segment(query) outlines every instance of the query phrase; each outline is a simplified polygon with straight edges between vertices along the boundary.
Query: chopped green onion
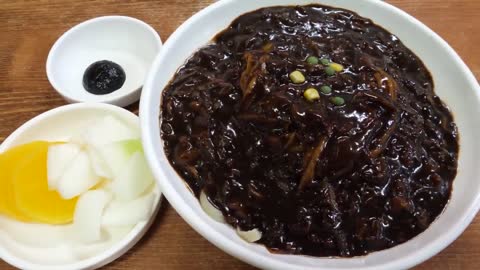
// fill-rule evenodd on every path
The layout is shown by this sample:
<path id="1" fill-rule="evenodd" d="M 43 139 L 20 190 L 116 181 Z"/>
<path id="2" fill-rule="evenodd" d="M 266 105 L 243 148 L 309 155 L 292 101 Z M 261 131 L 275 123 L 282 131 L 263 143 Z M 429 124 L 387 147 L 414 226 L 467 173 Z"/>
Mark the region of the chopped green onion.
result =
<path id="1" fill-rule="evenodd" d="M 337 106 L 341 106 L 345 104 L 345 100 L 341 97 L 335 96 L 337 97 L 334 97 L 330 98 L 330 100 L 333 104 Z"/>
<path id="2" fill-rule="evenodd" d="M 306 60 L 308 64 L 313 65 L 317 65 L 319 63 L 319 59 L 317 57 L 313 56 L 309 56 Z"/>
<path id="3" fill-rule="evenodd" d="M 343 71 L 344 67 L 340 64 L 332 62 L 332 63 L 329 64 L 329 67 L 333 68 L 336 72 L 340 72 Z"/>
<path id="4" fill-rule="evenodd" d="M 290 73 L 289 77 L 293 83 L 297 84 L 301 84 L 301 83 L 305 82 L 305 78 L 303 74 L 299 71 L 297 70 Z"/>
<path id="5" fill-rule="evenodd" d="M 316 100 L 320 99 L 320 96 L 318 92 L 315 88 L 308 88 L 308 89 L 304 91 L 304 96 L 307 101 L 312 102 Z"/>
<path id="6" fill-rule="evenodd" d="M 325 71 L 325 72 L 328 76 L 332 76 L 335 75 L 336 71 L 331 67 L 330 66 L 326 67 L 324 71 Z"/>
<path id="7" fill-rule="evenodd" d="M 329 86 L 325 86 L 327 85 L 323 86 L 320 88 L 320 91 L 324 94 L 330 94 L 332 92 L 332 88 Z"/>
<path id="8" fill-rule="evenodd" d="M 330 60 L 326 59 L 327 58 L 322 58 L 321 60 L 320 58 L 320 63 L 323 65 L 328 66 L 330 64 Z"/>

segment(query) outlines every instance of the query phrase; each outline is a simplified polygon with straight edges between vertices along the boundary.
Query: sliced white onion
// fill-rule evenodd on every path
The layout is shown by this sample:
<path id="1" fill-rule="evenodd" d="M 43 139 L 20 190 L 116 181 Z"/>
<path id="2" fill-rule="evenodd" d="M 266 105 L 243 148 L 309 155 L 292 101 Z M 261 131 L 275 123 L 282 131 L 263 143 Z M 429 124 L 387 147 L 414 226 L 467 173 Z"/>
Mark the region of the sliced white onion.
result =
<path id="1" fill-rule="evenodd" d="M 133 128 L 129 126 L 118 118 L 109 115 L 93 123 L 86 128 L 86 132 L 83 134 L 83 138 L 87 145 L 103 145 L 118 141 L 136 139 L 140 138 L 139 128 Z"/>
<path id="2" fill-rule="evenodd" d="M 199 199 L 202 209 L 213 219 L 219 222 L 225 223 L 225 220 L 222 212 L 213 205 L 209 200 L 206 195 L 203 191 L 201 191 Z"/>
<path id="3" fill-rule="evenodd" d="M 76 205 L 73 223 L 73 230 L 75 234 L 75 239 L 80 242 L 85 243 L 89 243 L 101 240 L 101 222 L 104 209 L 107 204 L 110 200 L 111 196 L 108 192 L 101 190 L 93 190 L 85 193 L 80 197 Z"/>
<path id="4" fill-rule="evenodd" d="M 38 265 L 42 265 L 67 264 L 75 260 L 73 253 L 71 249 L 68 245 L 64 244 L 60 244 L 53 247 L 46 247 L 40 248 L 21 243 L 12 238 L 7 232 L 0 230 L 0 241 L 4 250 L 7 250 L 19 258 L 28 258 L 28 261 L 34 263 Z M 52 256 L 53 253 L 56 256 Z"/>
<path id="5" fill-rule="evenodd" d="M 47 224 L 35 223 L 19 222 L 16 220 L 0 215 L 0 230 L 7 234 L 13 240 L 23 245 L 39 248 L 49 248 L 57 246 L 65 242 L 65 236 L 72 225 L 71 224 L 58 226 L 54 226 Z"/>
<path id="6" fill-rule="evenodd" d="M 97 184 L 101 180 L 94 172 L 91 165 L 88 155 L 84 151 L 80 151 L 67 168 L 57 184 L 57 190 L 61 196 L 65 199 L 70 199 L 79 195 L 85 192 Z"/>
<path id="7" fill-rule="evenodd" d="M 104 212 L 102 219 L 102 226 L 123 226 L 136 225 L 138 222 L 145 221 L 149 218 L 152 210 L 155 198 L 155 194 L 149 192 L 149 194 L 131 201 L 126 202 L 118 201 L 112 201 L 107 207 Z"/>
<path id="8" fill-rule="evenodd" d="M 105 238 L 102 242 L 91 243 L 87 245 L 75 245 L 71 248 L 74 255 L 78 260 L 82 260 L 90 258 L 97 255 L 102 252 L 103 252 L 113 245 L 118 242 L 122 239 L 132 230 L 133 226 L 127 226 L 123 227 L 104 227 L 102 231 Z"/>
<path id="9" fill-rule="evenodd" d="M 117 177 L 112 181 L 111 187 L 116 197 L 120 200 L 132 200 L 137 198 L 143 193 L 154 183 L 154 180 L 149 167 L 142 152 L 137 152 L 133 154 L 129 160 L 119 172 Z"/>
<path id="10" fill-rule="evenodd" d="M 262 237 L 262 232 L 255 228 L 251 230 L 247 231 L 241 231 L 241 230 L 237 228 L 236 232 L 241 238 L 248 242 L 255 242 L 261 239 Z"/>
<path id="11" fill-rule="evenodd" d="M 74 144 L 68 143 L 63 144 L 56 144 L 49 146 L 48 150 L 47 159 L 47 172 L 48 186 L 51 191 L 57 188 L 57 185 L 60 178 L 64 173 L 66 169 L 79 153 L 80 151 L 80 147 Z"/>
<path id="12" fill-rule="evenodd" d="M 112 179 L 113 177 L 112 173 L 111 173 L 110 169 L 96 148 L 96 147 L 90 145 L 86 145 L 85 150 L 90 160 L 90 162 L 95 174 L 100 177 L 102 177 L 108 179 Z"/>
<path id="13" fill-rule="evenodd" d="M 91 145 L 87 146 L 90 150 L 92 158 L 92 161 L 96 163 L 94 168 L 98 174 L 110 179 L 112 179 L 120 175 L 121 171 L 125 166 L 135 152 L 143 151 L 142 150 L 141 142 L 138 140 L 125 140 L 99 146 Z"/>

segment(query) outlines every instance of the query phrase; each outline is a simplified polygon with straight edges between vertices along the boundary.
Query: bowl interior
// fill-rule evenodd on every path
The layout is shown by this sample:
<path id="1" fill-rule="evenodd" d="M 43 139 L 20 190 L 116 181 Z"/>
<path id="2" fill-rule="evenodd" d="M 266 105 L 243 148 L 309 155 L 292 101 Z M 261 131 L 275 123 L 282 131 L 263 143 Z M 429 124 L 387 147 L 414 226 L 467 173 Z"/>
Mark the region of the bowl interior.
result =
<path id="1" fill-rule="evenodd" d="M 63 141 L 70 139 L 72 135 L 82 131 L 93 121 L 104 116 L 113 115 L 129 126 L 139 126 L 139 120 L 137 116 L 127 110 L 108 104 L 81 103 L 63 106 L 44 113 L 27 122 L 10 135 L 0 146 L 0 153 L 12 147 L 36 140 Z M 27 246 L 18 248 L 17 241 L 8 232 L 7 228 L 0 228 L 0 258 L 20 269 L 42 269 L 46 270 L 89 269 L 97 268 L 114 260 L 130 249 L 144 234 L 148 229 L 155 217 L 160 205 L 160 192 L 156 189 L 156 200 L 149 220 L 139 223 L 129 232 L 108 248 L 94 256 L 90 255 L 85 259 L 74 262 L 70 261 L 52 263 L 48 261 L 48 257 L 42 258 L 42 254 L 49 254 L 49 252 L 68 258 L 70 254 L 66 248 L 60 245 L 48 248 L 44 248 L 41 252 L 37 249 L 31 249 Z M 8 219 L 2 217 L 1 223 L 5 225 L 14 226 L 28 238 L 30 225 Z M 55 226 L 45 225 L 37 225 L 36 229 L 40 232 L 50 233 Z M 37 258 L 36 262 L 28 261 L 30 257 Z"/>
<path id="2" fill-rule="evenodd" d="M 412 17 L 400 10 L 384 2 L 373 0 L 354 1 L 346 0 L 275 0 L 253 1 L 228 0 L 218 2 L 195 15 L 182 25 L 169 39 L 155 61 L 144 88 L 141 103 L 140 113 L 142 128 L 142 135 L 148 160 L 165 195 L 171 204 L 188 223 L 204 237 L 228 253 L 244 261 L 262 268 L 273 269 L 297 268 L 304 269 L 345 269 L 349 268 L 372 269 L 380 267 L 391 269 L 405 269 L 428 259 L 452 242 L 468 225 L 476 214 L 480 205 L 480 183 L 477 179 L 480 172 L 478 164 L 480 145 L 476 139 L 480 134 L 480 125 L 475 116 L 480 112 L 479 86 L 475 78 L 457 54 L 436 34 Z M 454 182 L 452 198 L 445 210 L 437 220 L 423 233 L 408 242 L 390 249 L 355 258 L 341 259 L 272 254 L 260 245 L 248 244 L 239 238 L 231 227 L 214 221 L 203 212 L 197 200 L 185 186 L 184 182 L 170 165 L 165 155 L 159 131 L 160 102 L 161 92 L 184 61 L 200 47 L 208 43 L 214 35 L 229 25 L 231 21 L 242 14 L 262 7 L 280 5 L 298 5 L 316 3 L 348 9 L 367 17 L 396 35 L 422 59 L 434 78 L 436 92 L 453 112 L 460 134 L 460 152 L 457 177 Z"/>
<path id="3" fill-rule="evenodd" d="M 47 61 L 47 74 L 54 88 L 70 101 L 98 101 L 119 104 L 113 101 L 137 90 L 136 99 L 130 102 L 137 101 L 140 95 L 138 91 L 143 84 L 147 72 L 160 48 L 161 44 L 159 36 L 150 26 L 143 22 L 133 18 L 121 16 L 107 16 L 89 20 L 74 27 L 65 33 L 53 46 Z M 86 91 L 82 84 L 83 74 L 89 65 L 100 60 L 110 60 L 120 65 L 125 70 L 126 80 L 122 87 L 118 90 L 106 95 L 95 95 Z"/>

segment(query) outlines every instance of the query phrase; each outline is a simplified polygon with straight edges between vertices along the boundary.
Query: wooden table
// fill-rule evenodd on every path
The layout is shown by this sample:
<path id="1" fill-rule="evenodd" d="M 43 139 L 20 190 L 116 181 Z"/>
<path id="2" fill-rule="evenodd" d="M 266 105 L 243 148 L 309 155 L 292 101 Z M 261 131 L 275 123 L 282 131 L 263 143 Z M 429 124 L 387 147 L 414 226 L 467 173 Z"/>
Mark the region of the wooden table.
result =
<path id="1" fill-rule="evenodd" d="M 60 35 L 75 24 L 96 16 L 118 14 L 136 17 L 152 25 L 159 33 L 164 41 L 185 20 L 196 12 L 209 4 L 212 0 L 116 1 L 110 0 L 72 1 L 10 1 L 2 0 L 0 6 L 0 142 L 24 122 L 40 113 L 64 104 L 64 100 L 53 90 L 46 77 L 45 64 L 49 49 Z M 105 268 L 112 269 L 252 269 L 253 268 L 226 254 L 208 242 L 188 226 L 165 200 L 163 206 L 154 225 L 145 237 L 129 252 Z M 480 0 L 389 0 L 392 4 L 408 12 L 425 23 L 449 42 L 473 71 L 477 78 L 480 78 L 480 15 Z M 458 240 L 438 255 L 421 265 L 416 269 L 480 269 L 480 215 L 475 220 Z M 12 269 L 5 263 L 0 261 L 0 269 Z M 128 107 L 135 111 L 138 105 Z"/>

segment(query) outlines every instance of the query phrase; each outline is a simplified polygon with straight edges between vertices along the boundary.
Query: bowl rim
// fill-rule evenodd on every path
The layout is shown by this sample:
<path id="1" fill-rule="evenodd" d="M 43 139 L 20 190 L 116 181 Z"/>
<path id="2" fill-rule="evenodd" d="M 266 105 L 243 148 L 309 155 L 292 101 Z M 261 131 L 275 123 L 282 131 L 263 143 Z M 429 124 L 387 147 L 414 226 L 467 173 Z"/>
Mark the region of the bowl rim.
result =
<path id="1" fill-rule="evenodd" d="M 154 149 L 156 141 L 162 142 L 161 138 L 156 138 L 150 130 L 157 126 L 151 124 L 158 120 L 159 115 L 151 115 L 151 111 L 157 111 L 158 108 L 150 108 L 153 93 L 157 90 L 153 84 L 156 74 L 160 68 L 159 64 L 180 36 L 184 35 L 187 29 L 205 16 L 222 7 L 229 5 L 238 0 L 222 0 L 204 8 L 185 21 L 169 38 L 161 51 L 155 59 L 144 86 L 144 90 L 141 97 L 139 114 L 142 127 L 142 140 L 145 146 L 146 157 L 165 196 L 177 213 L 198 233 L 223 251 L 241 260 L 259 268 L 276 269 L 283 269 L 287 267 L 294 269 L 298 268 L 297 265 L 285 262 L 281 262 L 273 258 L 259 255 L 251 249 L 245 248 L 237 244 L 214 229 L 206 222 L 202 220 L 175 190 L 170 181 L 161 181 L 157 179 L 167 179 L 167 176 L 159 165 L 161 161 L 157 158 Z M 480 193 L 464 212 L 466 213 L 462 218 L 463 222 L 446 233 L 431 241 L 420 249 L 413 255 L 404 256 L 400 259 L 374 266 L 360 266 L 355 269 L 407 269 L 425 261 L 441 251 L 455 240 L 469 225 L 480 209 Z M 402 10 L 386 2 L 375 0 L 361 0 L 370 4 L 380 6 L 391 11 L 400 17 L 411 22 L 422 31 L 429 33 L 433 41 L 441 46 L 444 51 L 451 55 L 462 68 L 470 85 L 479 90 L 473 93 L 480 102 L 480 87 L 475 77 L 465 63 L 447 42 L 431 29 L 414 17 Z M 314 266 L 302 266 L 302 269 L 320 269 Z M 321 0 L 313 0 L 310 2 L 321 4 Z M 320 261 L 329 257 L 318 257 Z"/>
<path id="2" fill-rule="evenodd" d="M 59 37 L 51 48 L 48 54 L 46 64 L 45 63 L 47 77 L 50 83 L 55 90 L 57 92 L 66 100 L 71 103 L 88 102 L 90 103 L 95 102 L 112 104 L 123 107 L 131 104 L 139 99 L 143 85 L 141 85 L 137 88 L 130 89 L 121 95 L 117 96 L 99 95 L 96 97 L 95 101 L 87 101 L 77 98 L 75 95 L 68 91 L 64 91 L 58 83 L 53 71 L 54 59 L 68 37 L 69 36 L 84 28 L 89 27 L 94 24 L 107 21 L 123 21 L 141 26 L 151 34 L 159 51 L 163 44 L 161 39 L 157 31 L 152 26 L 141 20 L 133 17 L 121 15 L 108 15 L 106 16 L 94 17 L 79 23 L 70 28 Z"/>
<path id="3" fill-rule="evenodd" d="M 30 262 L 27 260 L 19 257 L 0 245 L 0 258 L 9 264 L 20 269 L 53 270 L 67 270 L 94 269 L 105 265 L 115 260 L 124 254 L 134 246 L 145 234 L 153 223 L 161 205 L 163 194 L 159 191 L 149 219 L 146 221 L 136 224 L 126 235 L 103 252 L 88 258 L 69 263 L 46 265 Z M 138 117 L 133 113 L 125 109 L 110 104 L 100 103 L 77 103 L 60 106 L 42 113 L 27 121 L 7 137 L 0 145 L 0 153 L 11 147 L 15 142 L 18 137 L 26 131 L 35 126 L 40 122 L 49 121 L 49 118 L 65 113 L 71 113 L 72 111 L 93 110 L 102 110 L 112 112 L 117 116 L 121 115 L 121 119 L 129 119 L 133 121 L 138 121 Z"/>

